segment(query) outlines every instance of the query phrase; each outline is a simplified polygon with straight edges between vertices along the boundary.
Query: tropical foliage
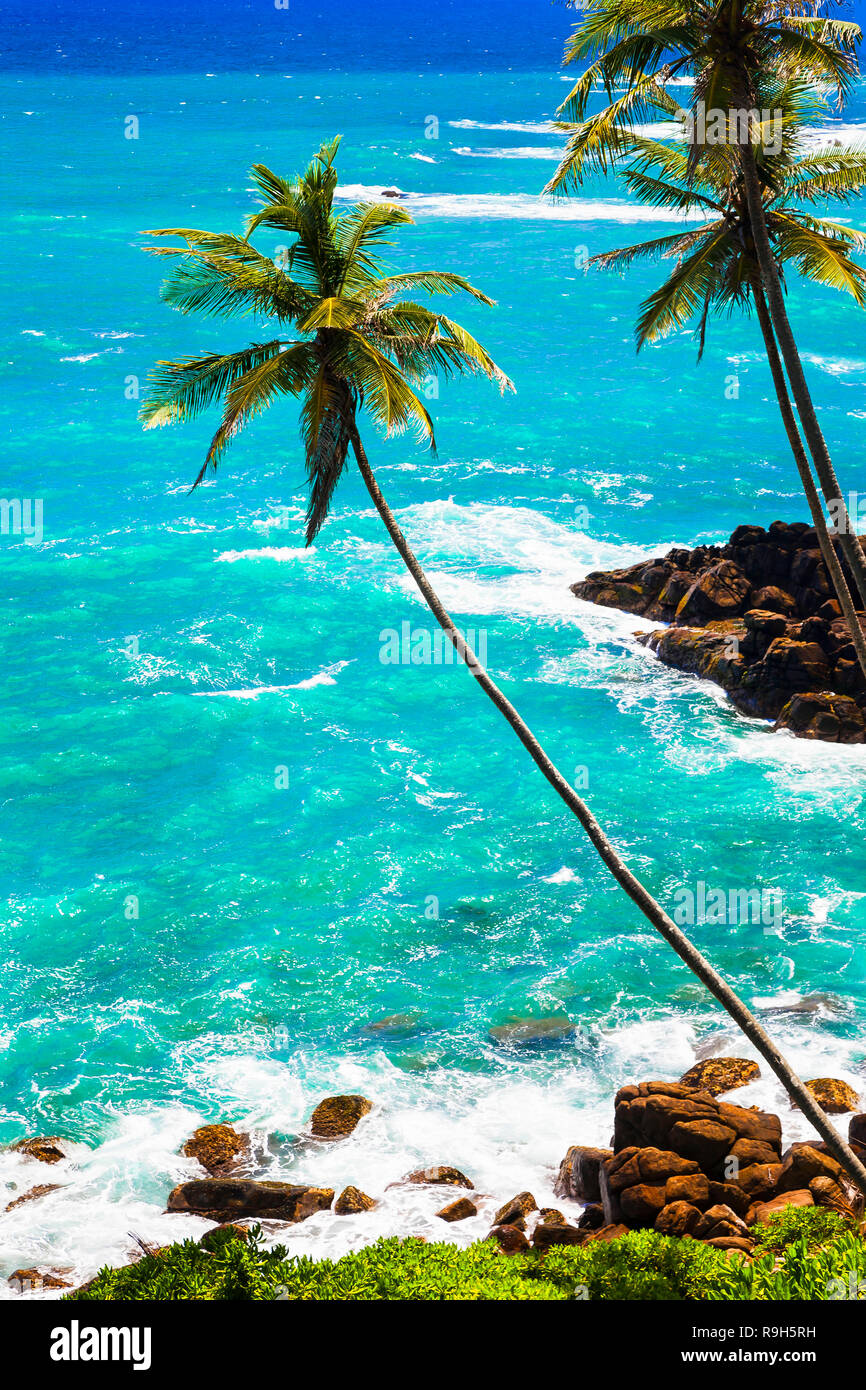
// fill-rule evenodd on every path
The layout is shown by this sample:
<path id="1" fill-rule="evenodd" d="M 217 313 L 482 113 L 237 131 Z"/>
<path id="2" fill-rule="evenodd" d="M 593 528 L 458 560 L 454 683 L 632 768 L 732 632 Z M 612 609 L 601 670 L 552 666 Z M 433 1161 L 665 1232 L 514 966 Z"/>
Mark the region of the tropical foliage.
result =
<path id="1" fill-rule="evenodd" d="M 463 1249 L 450 1244 L 390 1237 L 335 1261 L 290 1256 L 284 1246 L 265 1251 L 260 1238 L 240 1239 L 228 1233 L 206 1237 L 204 1246 L 191 1241 L 169 1247 L 121 1269 L 103 1269 L 92 1283 L 69 1297 L 75 1301 L 155 1300 L 332 1301 L 531 1301 L 825 1300 L 866 1293 L 866 1247 L 860 1235 L 835 1214 L 821 1209 L 790 1209 L 771 1220 L 760 1239 L 753 1264 L 744 1264 L 697 1240 L 666 1238 L 652 1231 L 637 1231 L 616 1240 L 505 1257 L 489 1239 Z"/>

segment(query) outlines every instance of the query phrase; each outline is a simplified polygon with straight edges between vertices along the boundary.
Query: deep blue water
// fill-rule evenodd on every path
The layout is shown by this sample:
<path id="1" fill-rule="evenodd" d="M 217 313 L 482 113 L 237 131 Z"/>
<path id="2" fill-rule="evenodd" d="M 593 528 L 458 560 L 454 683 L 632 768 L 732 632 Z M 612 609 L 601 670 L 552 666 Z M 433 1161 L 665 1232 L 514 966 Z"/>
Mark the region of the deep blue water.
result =
<path id="1" fill-rule="evenodd" d="M 665 670 L 630 640 L 637 621 L 574 602 L 567 586 L 592 568 L 726 536 L 738 523 L 804 515 L 753 324 L 716 324 L 700 367 L 688 333 L 636 358 L 630 337 L 637 303 L 655 282 L 651 268 L 624 280 L 584 275 L 582 255 L 665 231 L 603 182 L 556 209 L 538 200 L 558 143 L 546 126 L 566 88 L 556 66 L 568 14 L 541 4 L 377 7 L 378 29 L 343 7 L 295 4 L 287 16 L 233 6 L 114 9 L 37 11 L 3 43 L 3 496 L 44 499 L 43 542 L 3 536 L 0 918 L 0 1140 L 54 1131 L 86 1142 L 63 1191 L 3 1218 L 2 1266 L 48 1261 L 86 1269 L 125 1251 L 129 1229 L 160 1239 L 181 1227 L 160 1215 L 168 1187 L 192 1169 L 176 1150 L 197 1119 L 231 1118 L 272 1134 L 275 1172 L 383 1189 L 417 1162 L 457 1162 L 493 1200 L 530 1185 L 540 1199 L 568 1142 L 607 1140 L 615 1087 L 638 1077 L 679 1075 L 703 1047 L 745 1050 L 685 971 L 624 899 L 463 670 L 382 665 L 382 632 L 427 620 L 354 474 L 346 475 L 332 518 L 312 552 L 303 551 L 303 471 L 293 408 L 277 407 L 232 449 L 214 482 L 188 496 L 214 422 L 142 434 L 135 399 L 154 360 L 246 343 L 254 325 L 184 320 L 159 302 L 160 265 L 142 254 L 143 229 L 171 225 L 239 228 L 252 205 L 247 168 L 259 160 L 291 175 L 331 133 L 344 132 L 340 181 L 345 200 L 401 186 L 418 221 L 391 251 L 394 264 L 459 269 L 499 301 L 497 309 L 451 305 L 514 379 L 518 393 L 501 400 L 487 384 L 443 384 L 434 408 L 441 450 L 435 459 L 406 440 L 367 443 L 384 489 L 447 604 L 486 640 L 489 666 L 568 775 L 587 769 L 589 801 L 631 863 L 664 902 L 697 881 L 777 892 L 782 927 L 697 925 L 694 938 L 758 1008 L 825 996 L 818 1012 L 774 1019 L 793 1061 L 810 1075 L 842 1074 L 865 1089 L 864 751 L 799 744 L 733 712 L 711 688 Z M 866 346 L 862 311 L 832 294 L 793 287 L 791 311 L 841 478 L 861 491 Z M 290 1145 L 318 1097 L 349 1088 L 380 1102 L 351 1146 L 326 1155 Z M 293 1240 L 324 1249 L 390 1229 L 434 1230 L 433 1208 L 396 1190 L 370 1219 L 307 1222 Z M 580 1025 L 574 1041 L 548 1054 L 502 1052 L 487 1032 L 510 1018 L 556 1013 Z M 28 1186 L 41 1175 L 0 1154 L 0 1183 Z M 859 93 L 843 120 L 861 139 L 866 115 Z M 781 1106 L 775 1086 L 763 1080 L 742 1097 Z M 273 25 L 288 18 L 303 38 L 277 46 Z M 408 1017 L 395 1031 L 368 1027 L 394 1014 Z"/>

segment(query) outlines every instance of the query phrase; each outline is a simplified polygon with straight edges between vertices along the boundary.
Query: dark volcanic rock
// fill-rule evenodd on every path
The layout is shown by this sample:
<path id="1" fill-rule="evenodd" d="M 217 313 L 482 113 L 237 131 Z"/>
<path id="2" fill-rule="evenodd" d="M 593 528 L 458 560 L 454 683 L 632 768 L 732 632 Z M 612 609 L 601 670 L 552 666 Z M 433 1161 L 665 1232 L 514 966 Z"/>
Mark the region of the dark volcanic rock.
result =
<path id="1" fill-rule="evenodd" d="M 231 1222 L 244 1217 L 299 1222 L 319 1211 L 330 1208 L 334 1197 L 334 1190 L 276 1182 L 259 1182 L 240 1179 L 210 1178 L 181 1184 L 170 1193 L 167 1211 L 204 1216 L 220 1222 Z"/>
<path id="2" fill-rule="evenodd" d="M 775 721 L 775 730 L 785 729 L 800 737 L 843 743 L 866 743 L 866 688 L 847 626 L 832 593 L 813 527 L 775 522 L 766 530 L 758 526 L 740 526 L 726 545 L 672 550 L 666 555 L 612 572 L 593 572 L 571 589 L 577 598 L 670 624 L 667 628 L 638 636 L 666 665 L 720 684 L 736 707 L 748 715 Z"/>

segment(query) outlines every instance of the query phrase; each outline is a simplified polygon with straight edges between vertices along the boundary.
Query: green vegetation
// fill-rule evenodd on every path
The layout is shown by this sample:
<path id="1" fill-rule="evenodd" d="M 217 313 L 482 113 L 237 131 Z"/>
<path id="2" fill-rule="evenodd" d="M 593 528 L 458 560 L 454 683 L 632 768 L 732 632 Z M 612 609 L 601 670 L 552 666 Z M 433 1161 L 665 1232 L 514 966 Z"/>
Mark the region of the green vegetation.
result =
<path id="1" fill-rule="evenodd" d="M 844 1219 L 825 1209 L 790 1209 L 773 1218 L 762 1235 L 751 1265 L 698 1241 L 670 1239 L 651 1231 L 636 1231 L 618 1240 L 511 1256 L 502 1255 L 493 1241 L 478 1242 L 467 1249 L 415 1239 L 385 1239 L 336 1261 L 290 1257 L 284 1247 L 263 1251 L 260 1231 L 253 1231 L 248 1242 L 225 1233 L 209 1238 L 209 1249 L 188 1240 L 119 1270 L 103 1269 L 89 1287 L 69 1296 L 73 1300 L 205 1300 L 516 1301 L 577 1299 L 631 1301 L 825 1300 L 831 1298 L 866 1296 L 866 1244 Z"/>

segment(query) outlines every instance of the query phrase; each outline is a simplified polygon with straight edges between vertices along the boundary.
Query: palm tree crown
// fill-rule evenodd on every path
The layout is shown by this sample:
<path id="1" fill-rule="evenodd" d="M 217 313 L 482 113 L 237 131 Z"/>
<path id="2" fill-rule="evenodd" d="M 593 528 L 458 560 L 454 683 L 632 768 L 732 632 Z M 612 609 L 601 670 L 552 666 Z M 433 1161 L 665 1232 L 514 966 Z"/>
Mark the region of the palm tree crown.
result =
<path id="1" fill-rule="evenodd" d="M 698 315 L 701 352 L 709 315 L 748 307 L 760 276 L 747 197 L 739 164 L 728 145 L 706 146 L 695 170 L 683 144 L 675 146 L 634 134 L 628 140 L 629 161 L 623 176 L 632 194 L 648 205 L 702 218 L 701 224 L 662 238 L 596 255 L 588 263 L 599 268 L 624 269 L 639 259 L 676 260 L 675 268 L 663 285 L 645 300 L 635 329 L 638 348 L 662 338 Z M 866 305 L 866 271 L 850 254 L 866 249 L 864 233 L 816 213 L 814 205 L 828 201 L 846 202 L 866 186 L 866 150 L 835 145 L 810 150 L 801 131 L 804 117 L 817 114 L 818 102 L 801 84 L 790 84 L 773 92 L 774 108 L 783 113 L 784 137 L 779 151 L 766 159 L 767 178 L 763 192 L 764 216 L 779 270 L 791 268 L 810 281 L 850 293 L 861 307 Z"/>
<path id="2" fill-rule="evenodd" d="M 326 519 L 337 484 L 345 468 L 356 411 L 363 408 L 388 435 L 413 428 L 435 448 L 433 421 L 415 389 L 430 377 L 482 372 L 504 391 L 513 387 L 482 346 L 457 322 L 397 295 L 409 288 L 445 295 L 463 291 L 488 306 L 494 302 L 459 275 L 434 270 L 384 275 L 376 254 L 390 229 L 413 221 L 406 209 L 389 203 L 362 203 L 343 213 L 335 211 L 337 138 L 322 147 L 305 173 L 290 184 L 259 164 L 251 171 L 263 205 L 248 221 L 245 237 L 183 228 L 158 229 L 146 235 L 181 238 L 185 247 L 148 247 L 154 254 L 181 258 L 181 263 L 163 287 L 163 299 L 182 312 L 225 317 L 247 314 L 275 322 L 278 334 L 291 325 L 295 336 L 254 343 L 237 352 L 158 363 L 141 414 L 148 428 L 185 420 L 223 398 L 224 412 L 194 486 L 217 464 L 226 448 L 249 421 L 280 396 L 299 396 L 309 489 L 306 540 L 310 545 Z M 294 237 L 280 264 L 255 250 L 249 239 L 262 226 Z"/>
<path id="3" fill-rule="evenodd" d="M 818 14 L 839 5 L 809 0 L 585 0 L 582 17 L 566 48 L 565 63 L 586 61 L 587 66 L 559 110 L 562 129 L 571 133 L 570 143 L 547 191 L 565 192 L 575 188 L 591 167 L 606 171 L 627 148 L 634 123 L 652 119 L 676 79 L 694 80 L 693 109 L 729 111 L 756 101 L 756 91 L 770 73 L 782 81 L 793 79 L 834 86 L 841 98 L 849 92 L 858 72 L 856 46 L 860 38 L 859 26 Z M 608 99 L 602 110 L 587 119 L 588 104 L 599 88 Z"/>

